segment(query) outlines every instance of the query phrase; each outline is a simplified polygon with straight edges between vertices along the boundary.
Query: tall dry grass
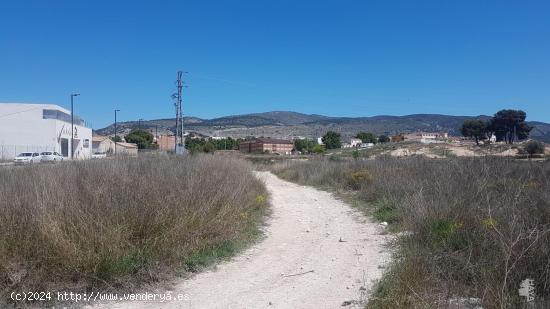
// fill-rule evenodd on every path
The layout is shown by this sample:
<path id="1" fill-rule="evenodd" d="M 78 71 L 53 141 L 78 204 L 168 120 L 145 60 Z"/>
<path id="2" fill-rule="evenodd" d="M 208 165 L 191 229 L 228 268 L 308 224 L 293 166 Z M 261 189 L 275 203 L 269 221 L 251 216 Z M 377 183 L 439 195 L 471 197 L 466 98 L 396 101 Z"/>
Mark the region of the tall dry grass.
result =
<path id="1" fill-rule="evenodd" d="M 131 288 L 135 283 L 156 281 L 165 276 L 192 270 L 214 258 L 231 254 L 242 244 L 256 236 L 258 224 L 266 207 L 266 191 L 262 183 L 254 177 L 249 165 L 243 161 L 213 156 L 174 157 L 162 156 L 95 161 L 73 162 L 55 166 L 33 166 L 0 170 L 0 291 L 4 297 L 12 291 L 44 291 L 60 289 L 74 291 L 114 288 Z"/>
<path id="2" fill-rule="evenodd" d="M 363 209 L 380 220 L 389 222 L 393 230 L 404 231 L 398 239 L 399 247 L 394 264 L 380 283 L 368 308 L 446 308 L 451 300 L 467 297 L 478 298 L 485 308 L 515 308 L 523 304 L 518 295 L 519 283 L 528 277 L 535 280 L 537 300 L 550 299 L 550 164 L 546 162 L 522 162 L 500 158 L 455 158 L 442 160 L 382 158 L 375 160 L 330 160 L 325 158 L 303 162 L 286 163 L 274 167 L 274 171 L 282 177 L 297 182 L 350 192 L 367 207 Z"/>

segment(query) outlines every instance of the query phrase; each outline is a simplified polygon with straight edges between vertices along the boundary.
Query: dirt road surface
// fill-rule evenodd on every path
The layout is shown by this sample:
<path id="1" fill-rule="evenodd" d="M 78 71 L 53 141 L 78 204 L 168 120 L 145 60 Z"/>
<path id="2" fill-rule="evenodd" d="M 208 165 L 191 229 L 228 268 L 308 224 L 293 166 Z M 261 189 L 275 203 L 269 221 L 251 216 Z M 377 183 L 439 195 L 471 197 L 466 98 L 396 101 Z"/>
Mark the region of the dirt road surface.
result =
<path id="1" fill-rule="evenodd" d="M 110 303 L 97 306 L 104 308 L 258 308 L 355 308 L 362 307 L 358 302 L 366 299 L 375 279 L 379 279 L 391 255 L 386 247 L 388 236 L 381 235 L 383 228 L 361 215 L 346 204 L 336 199 L 330 193 L 284 181 L 267 172 L 260 172 L 257 176 L 264 180 L 271 195 L 272 213 L 267 222 L 265 239 L 231 260 L 219 265 L 213 270 L 207 271 L 176 284 L 171 291 L 172 297 L 181 292 L 186 299 L 179 301 L 156 303 L 138 301 L 119 303 Z"/>

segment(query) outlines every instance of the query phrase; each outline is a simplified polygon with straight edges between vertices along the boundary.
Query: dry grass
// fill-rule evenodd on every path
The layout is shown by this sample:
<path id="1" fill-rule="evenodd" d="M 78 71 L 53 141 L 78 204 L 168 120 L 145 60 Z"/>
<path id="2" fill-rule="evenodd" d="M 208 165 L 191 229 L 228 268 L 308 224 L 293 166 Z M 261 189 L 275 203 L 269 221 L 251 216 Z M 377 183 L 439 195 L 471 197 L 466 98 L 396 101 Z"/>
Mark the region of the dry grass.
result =
<path id="1" fill-rule="evenodd" d="M 409 231 L 398 237 L 399 248 L 394 264 L 380 283 L 368 308 L 422 308 L 447 307 L 452 298 L 471 297 L 480 299 L 484 308 L 515 308 L 522 305 L 517 292 L 521 281 L 527 278 L 535 279 L 537 299 L 550 298 L 550 162 L 520 162 L 503 158 L 457 158 L 433 160 L 418 157 L 406 159 L 384 158 L 373 160 L 332 160 L 324 159 L 282 164 L 274 167 L 274 171 L 283 178 L 302 183 L 344 191 L 353 191 L 356 198 L 368 205 L 364 210 L 382 221 L 388 221 L 394 230 Z M 359 171 L 365 177 L 355 177 Z"/>
<path id="2" fill-rule="evenodd" d="M 211 156 L 179 157 L 157 156 L 98 161 L 72 162 L 56 166 L 33 166 L 0 170 L 0 290 L 5 301 L 8 292 L 62 290 L 78 291 L 134 288 L 137 283 L 149 283 L 174 274 L 193 271 L 217 258 L 228 256 L 258 234 L 257 226 L 266 208 L 266 191 L 262 183 L 253 176 L 249 165 L 241 160 Z"/>

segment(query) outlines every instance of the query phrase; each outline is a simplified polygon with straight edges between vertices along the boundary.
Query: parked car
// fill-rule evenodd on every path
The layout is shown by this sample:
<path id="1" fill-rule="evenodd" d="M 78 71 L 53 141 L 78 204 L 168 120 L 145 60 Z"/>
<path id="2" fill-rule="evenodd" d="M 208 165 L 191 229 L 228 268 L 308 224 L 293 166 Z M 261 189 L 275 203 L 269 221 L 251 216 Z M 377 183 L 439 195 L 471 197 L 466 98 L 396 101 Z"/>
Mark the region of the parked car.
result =
<path id="1" fill-rule="evenodd" d="M 106 158 L 107 156 L 107 154 L 103 153 L 94 153 L 96 154 L 92 154 L 92 159 L 99 159 Z"/>
<path id="2" fill-rule="evenodd" d="M 39 153 L 35 152 L 36 153 L 30 152 L 25 152 L 18 154 L 14 159 L 14 163 L 17 165 L 39 163 L 41 162 L 41 157 Z"/>
<path id="3" fill-rule="evenodd" d="M 55 152 L 43 152 L 40 154 L 41 158 L 41 162 L 52 163 L 60 162 L 63 161 L 64 158 L 59 153 Z"/>

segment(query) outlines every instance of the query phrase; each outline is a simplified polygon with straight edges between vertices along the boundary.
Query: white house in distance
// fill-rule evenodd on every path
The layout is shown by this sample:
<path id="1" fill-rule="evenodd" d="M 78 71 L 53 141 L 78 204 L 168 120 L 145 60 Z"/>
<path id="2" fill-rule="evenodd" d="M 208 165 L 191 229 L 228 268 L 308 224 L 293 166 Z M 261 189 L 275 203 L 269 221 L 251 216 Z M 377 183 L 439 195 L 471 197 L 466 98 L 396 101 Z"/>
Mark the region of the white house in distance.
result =
<path id="1" fill-rule="evenodd" d="M 92 130 L 86 127 L 83 120 L 75 115 L 74 120 L 74 145 L 71 145 L 71 112 L 57 105 L 49 104 L 7 103 L 0 103 L 0 159 L 12 159 L 20 152 L 32 152 L 55 151 L 67 158 L 71 158 L 71 149 L 73 149 L 75 159 L 86 159 L 91 158 L 92 140 Z"/>
<path id="2" fill-rule="evenodd" d="M 117 142 L 115 147 L 115 142 L 112 141 L 110 137 L 106 136 L 101 136 L 97 135 L 92 137 L 92 151 L 93 155 L 99 155 L 110 156 L 115 154 L 120 155 L 125 155 L 138 156 L 138 147 L 136 143 Z"/>
<path id="3" fill-rule="evenodd" d="M 420 134 L 421 140 L 420 138 L 421 143 L 425 143 L 426 144 L 431 143 L 442 142 L 448 139 L 448 133 L 445 132 L 439 133 L 422 132 L 418 134 Z"/>
<path id="4" fill-rule="evenodd" d="M 362 140 L 358 138 L 352 138 L 351 137 L 350 142 L 351 147 L 358 147 L 362 144 Z"/>
<path id="5" fill-rule="evenodd" d="M 415 132 L 417 133 L 412 133 L 404 135 L 404 139 L 407 141 L 413 141 L 420 142 L 425 144 L 436 143 L 443 143 L 449 138 L 448 133 L 444 132 Z"/>

